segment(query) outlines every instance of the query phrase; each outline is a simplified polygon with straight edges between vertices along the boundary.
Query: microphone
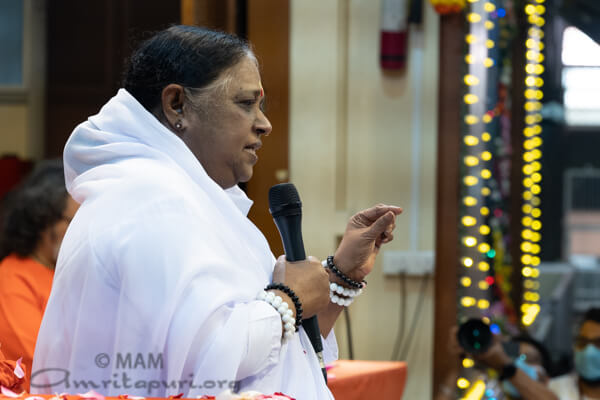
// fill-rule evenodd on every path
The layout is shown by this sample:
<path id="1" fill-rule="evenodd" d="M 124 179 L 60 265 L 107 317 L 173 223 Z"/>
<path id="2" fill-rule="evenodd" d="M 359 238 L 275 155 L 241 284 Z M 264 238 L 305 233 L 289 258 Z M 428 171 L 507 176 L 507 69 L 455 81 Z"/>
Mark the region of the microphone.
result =
<path id="1" fill-rule="evenodd" d="M 272 186 L 269 191 L 269 210 L 279 231 L 282 241 L 287 261 L 293 262 L 305 260 L 306 258 L 301 229 L 302 206 L 297 189 L 292 183 L 284 183 Z M 327 381 L 327 376 L 323 358 L 323 348 L 317 318 L 316 315 L 302 321 L 303 326 L 317 355 L 326 383 Z"/>

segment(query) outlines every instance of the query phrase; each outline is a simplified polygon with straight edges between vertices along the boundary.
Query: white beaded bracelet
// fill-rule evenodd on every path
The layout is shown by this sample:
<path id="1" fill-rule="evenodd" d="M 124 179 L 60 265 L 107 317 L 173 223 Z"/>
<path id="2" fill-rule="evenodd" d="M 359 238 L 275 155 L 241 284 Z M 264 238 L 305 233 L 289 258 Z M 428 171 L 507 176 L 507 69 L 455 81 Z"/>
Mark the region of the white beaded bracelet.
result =
<path id="1" fill-rule="evenodd" d="M 335 283 L 330 283 L 330 301 L 341 306 L 347 307 L 353 302 L 355 298 L 362 293 L 362 289 L 354 289 L 346 288 L 342 286 Z"/>
<path id="2" fill-rule="evenodd" d="M 330 291 L 330 299 L 332 303 L 342 306 L 347 307 L 352 303 L 354 299 L 352 298 L 346 298 L 338 296 L 335 292 Z"/>
<path id="3" fill-rule="evenodd" d="M 293 316 L 293 311 L 291 310 L 286 302 L 284 302 L 282 298 L 274 293 L 263 290 L 258 294 L 257 299 L 267 302 L 277 310 L 281 317 L 282 322 L 284 331 L 283 340 L 284 342 L 290 339 L 294 336 L 295 330 L 295 320 Z"/>
<path id="4" fill-rule="evenodd" d="M 330 289 L 331 291 L 343 296 L 352 298 L 357 296 L 361 294 L 362 292 L 362 288 L 360 289 L 347 288 L 335 283 L 330 283 Z"/>

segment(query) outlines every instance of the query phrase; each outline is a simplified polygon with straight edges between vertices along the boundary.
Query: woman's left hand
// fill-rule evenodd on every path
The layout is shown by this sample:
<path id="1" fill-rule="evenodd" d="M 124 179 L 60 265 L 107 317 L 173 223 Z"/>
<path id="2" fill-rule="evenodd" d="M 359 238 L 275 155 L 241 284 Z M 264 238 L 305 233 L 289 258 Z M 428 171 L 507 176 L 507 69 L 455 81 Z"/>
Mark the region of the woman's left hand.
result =
<path id="1" fill-rule="evenodd" d="M 399 207 L 380 204 L 355 214 L 348 223 L 342 240 L 334 256 L 334 262 L 340 271 L 356 281 L 361 281 L 372 271 L 376 257 L 382 244 L 389 242 L 393 239 L 393 231 L 395 227 L 395 219 L 403 210 Z"/>

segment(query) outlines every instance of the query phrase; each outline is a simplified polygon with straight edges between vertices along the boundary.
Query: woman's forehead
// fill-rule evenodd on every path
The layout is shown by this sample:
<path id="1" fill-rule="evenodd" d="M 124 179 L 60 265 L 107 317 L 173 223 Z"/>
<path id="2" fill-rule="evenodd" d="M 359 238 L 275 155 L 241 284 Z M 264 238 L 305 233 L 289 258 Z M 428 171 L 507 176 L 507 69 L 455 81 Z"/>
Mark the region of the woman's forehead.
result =
<path id="1" fill-rule="evenodd" d="M 591 339 L 600 338 L 600 323 L 598 323 L 594 321 L 589 320 L 584 322 L 581 326 L 580 331 L 580 336 L 587 337 L 585 338 Z"/>
<path id="2" fill-rule="evenodd" d="M 528 359 L 533 359 L 539 361 L 540 361 L 541 357 L 540 353 L 536 347 L 528 343 L 524 342 L 520 342 L 519 345 L 519 350 L 520 354 L 524 354 Z"/>
<path id="3" fill-rule="evenodd" d="M 260 74 L 256 63 L 248 57 L 244 57 L 242 60 L 232 67 L 228 74 L 229 80 L 229 89 L 236 91 L 256 91 L 260 93 L 262 87 Z"/>

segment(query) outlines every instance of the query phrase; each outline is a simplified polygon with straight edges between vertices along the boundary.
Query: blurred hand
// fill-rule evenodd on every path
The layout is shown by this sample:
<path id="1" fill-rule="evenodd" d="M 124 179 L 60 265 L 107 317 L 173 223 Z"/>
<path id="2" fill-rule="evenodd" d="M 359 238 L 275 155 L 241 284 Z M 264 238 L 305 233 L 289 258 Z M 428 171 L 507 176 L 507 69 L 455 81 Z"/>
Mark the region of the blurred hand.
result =
<path id="1" fill-rule="evenodd" d="M 459 326 L 453 326 L 450 331 L 450 334 L 448 340 L 448 356 L 460 360 L 465 351 L 460 345 L 458 339 L 458 334 Z"/>
<path id="2" fill-rule="evenodd" d="M 273 277 L 273 283 L 283 283 L 295 292 L 302 305 L 303 311 L 303 319 L 306 319 L 316 314 L 326 308 L 329 303 L 329 280 L 328 275 L 317 258 L 310 256 L 305 260 L 296 262 L 287 262 L 284 254 L 278 258 L 274 268 Z M 276 291 L 288 304 L 294 311 L 295 308 L 288 296 L 279 291 Z"/>
<path id="3" fill-rule="evenodd" d="M 500 372 L 504 366 L 512 362 L 512 358 L 507 355 L 502 344 L 502 339 L 500 335 L 493 335 L 493 341 L 491 347 L 485 352 L 481 354 L 472 356 L 474 359 L 486 365 L 491 368 L 495 369 L 496 371 Z"/>
<path id="4" fill-rule="evenodd" d="M 395 228 L 395 218 L 403 211 L 400 207 L 378 204 L 378 205 L 355 214 L 348 222 L 343 238 L 334 256 L 334 261 L 339 270 L 356 281 L 361 281 L 372 271 L 376 257 L 382 244 L 390 242 L 394 238 L 392 233 Z"/>

